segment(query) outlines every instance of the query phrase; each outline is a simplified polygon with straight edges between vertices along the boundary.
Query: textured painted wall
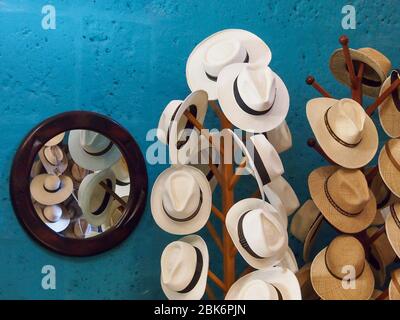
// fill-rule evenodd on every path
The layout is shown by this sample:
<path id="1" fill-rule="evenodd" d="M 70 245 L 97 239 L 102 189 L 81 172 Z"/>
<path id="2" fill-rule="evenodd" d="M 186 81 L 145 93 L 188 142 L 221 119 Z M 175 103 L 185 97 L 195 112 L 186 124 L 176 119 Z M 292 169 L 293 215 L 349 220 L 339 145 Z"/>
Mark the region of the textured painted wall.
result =
<path id="1" fill-rule="evenodd" d="M 158 229 L 152 219 L 149 206 L 138 228 L 120 247 L 99 256 L 80 259 L 63 257 L 52 253 L 35 244 L 18 223 L 11 206 L 8 188 L 10 166 L 17 147 L 28 131 L 40 121 L 59 112 L 80 109 L 96 111 L 110 116 L 129 129 L 144 150 L 149 145 L 145 140 L 146 132 L 157 125 L 159 116 L 168 100 L 184 97 L 189 93 L 185 78 L 185 62 L 194 45 L 210 34 L 225 28 L 244 28 L 257 34 L 267 42 L 273 53 L 272 68 L 278 72 L 287 84 L 291 97 L 291 108 L 288 118 L 294 140 L 294 148 L 284 156 L 286 175 L 303 201 L 309 196 L 305 181 L 311 169 L 324 163 L 319 156 L 306 149 L 305 142 L 311 133 L 305 117 L 305 102 L 317 94 L 303 83 L 306 74 L 313 73 L 326 88 L 338 97 L 347 95 L 347 91 L 334 81 L 327 68 L 329 55 L 338 46 L 337 37 L 345 31 L 341 27 L 341 8 L 350 1 L 322 1 L 299 0 L 277 1 L 264 0 L 242 1 L 235 0 L 205 1 L 140 0 L 136 1 L 111 0 L 83 1 L 73 0 L 43 1 L 0 0 L 0 172 L 0 298 L 77 298 L 126 299 L 163 298 L 159 283 L 159 257 L 164 246 L 175 238 Z M 398 2 L 394 0 L 378 1 L 361 1 L 351 1 L 357 8 L 357 29 L 348 32 L 353 47 L 374 46 L 386 54 L 396 66 L 400 64 L 399 47 L 396 41 L 400 35 Z M 47 264 L 55 265 L 57 272 L 57 290 L 47 292 L 41 288 L 41 267 Z M 57 30 L 43 30 L 41 26 L 41 7 L 48 2 L 57 9 Z M 148 166 L 150 187 L 163 166 Z M 245 182 L 239 188 L 242 197 L 254 188 Z M 297 254 L 301 252 L 299 244 L 292 238 L 291 243 Z M 212 255 L 212 267 L 217 270 L 218 258 Z M 215 123 L 210 112 L 208 122 L 209 126 Z M 216 251 L 209 240 L 211 250 Z"/>

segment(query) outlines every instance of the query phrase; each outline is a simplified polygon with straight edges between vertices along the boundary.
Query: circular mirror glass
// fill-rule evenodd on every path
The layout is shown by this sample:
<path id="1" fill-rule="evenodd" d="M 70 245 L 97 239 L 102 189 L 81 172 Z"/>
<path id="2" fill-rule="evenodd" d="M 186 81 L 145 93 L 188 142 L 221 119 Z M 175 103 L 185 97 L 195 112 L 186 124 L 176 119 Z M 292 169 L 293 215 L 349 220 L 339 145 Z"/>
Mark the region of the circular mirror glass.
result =
<path id="1" fill-rule="evenodd" d="M 22 223 L 33 237 L 49 248 L 66 255 L 91 255 L 107 250 L 123 240 L 132 231 L 144 209 L 147 190 L 147 175 L 143 157 L 135 141 L 126 130 L 109 118 L 94 113 L 78 111 L 62 114 L 43 122 L 29 134 L 19 149 L 15 157 L 11 177 L 11 191 L 13 203 L 16 213 Z"/>

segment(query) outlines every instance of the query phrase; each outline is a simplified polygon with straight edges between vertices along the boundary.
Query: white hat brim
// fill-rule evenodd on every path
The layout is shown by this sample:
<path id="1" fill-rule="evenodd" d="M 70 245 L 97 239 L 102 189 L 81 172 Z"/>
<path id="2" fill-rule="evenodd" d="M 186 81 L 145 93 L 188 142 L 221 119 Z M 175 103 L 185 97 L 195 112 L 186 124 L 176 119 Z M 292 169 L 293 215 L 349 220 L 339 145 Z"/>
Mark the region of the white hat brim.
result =
<path id="1" fill-rule="evenodd" d="M 218 32 L 206 38 L 196 46 L 188 58 L 186 68 L 186 76 L 188 85 L 191 91 L 202 90 L 207 91 L 209 100 L 217 100 L 217 82 L 210 80 L 207 76 L 203 66 L 203 58 L 210 44 L 220 40 L 231 39 L 239 40 L 246 49 L 249 56 L 249 63 L 255 63 L 262 62 L 266 65 L 268 65 L 272 58 L 272 54 L 270 48 L 257 36 L 245 30 L 237 29 L 227 29 Z"/>
<path id="2" fill-rule="evenodd" d="M 84 151 L 80 143 L 80 132 L 83 130 L 71 130 L 69 134 L 68 142 L 68 146 L 70 154 L 74 162 L 81 167 L 92 171 L 96 171 L 105 169 L 110 167 L 117 162 L 121 158 L 121 154 L 117 146 L 114 143 L 109 151 L 104 154 L 100 156 L 95 156 L 91 155 Z"/>
<path id="3" fill-rule="evenodd" d="M 238 105 L 234 95 L 234 82 L 240 72 L 247 64 L 232 64 L 223 69 L 219 75 L 217 84 L 218 88 L 218 98 L 220 106 L 225 115 L 232 124 L 239 128 L 248 132 L 261 133 L 272 130 L 280 125 L 286 118 L 289 108 L 290 100 L 288 91 L 282 79 L 274 72 L 276 83 L 276 96 L 274 104 L 266 114 L 260 115 L 253 115 L 246 112 Z"/>
<path id="4" fill-rule="evenodd" d="M 44 216 L 43 209 L 37 204 L 35 204 L 34 207 L 39 217 L 49 228 L 58 233 L 63 231 L 69 226 L 70 222 L 70 217 L 69 219 L 68 214 L 65 209 L 65 208 L 61 207 L 62 211 L 62 215 L 59 220 L 55 222 L 51 222 L 47 220 Z"/>
<path id="5" fill-rule="evenodd" d="M 30 190 L 32 198 L 39 203 L 45 205 L 53 205 L 61 203 L 69 198 L 72 193 L 73 189 L 73 182 L 71 178 L 67 176 L 60 176 L 61 183 L 61 187 L 59 191 L 52 193 L 45 190 L 44 187 L 45 179 L 50 175 L 46 174 L 40 174 L 32 179 L 30 186 Z"/>
<path id="6" fill-rule="evenodd" d="M 283 268 L 286 268 L 290 270 L 294 273 L 298 272 L 299 269 L 298 266 L 295 256 L 291 248 L 289 246 L 288 248 L 284 256 L 284 257 L 277 266 L 279 266 Z"/>
<path id="7" fill-rule="evenodd" d="M 202 203 L 198 213 L 194 218 L 189 221 L 181 222 L 174 221 L 167 216 L 164 210 L 162 202 L 162 197 L 165 191 L 165 184 L 166 180 L 176 169 L 182 166 L 172 166 L 160 174 L 153 185 L 150 201 L 152 214 L 155 221 L 160 228 L 169 233 L 177 235 L 185 235 L 195 233 L 205 226 L 208 220 L 211 212 L 212 200 L 212 194 L 209 182 L 203 172 L 198 169 L 191 166 L 184 166 L 184 168 L 190 172 L 196 180 L 203 195 Z"/>
<path id="8" fill-rule="evenodd" d="M 162 289 L 165 294 L 169 300 L 199 300 L 203 297 L 206 287 L 207 281 L 207 277 L 209 266 L 209 255 L 207 246 L 203 239 L 199 236 L 195 235 L 190 235 L 178 240 L 188 243 L 199 249 L 202 255 L 203 261 L 203 266 L 201 274 L 198 282 L 194 288 L 190 292 L 186 293 L 180 293 L 171 290 L 163 284 L 162 280 L 160 279 Z"/>
<path id="9" fill-rule="evenodd" d="M 272 213 L 271 216 L 278 220 L 281 224 L 281 219 L 278 213 L 272 205 L 260 199 L 252 198 L 248 198 L 240 201 L 231 207 L 226 216 L 226 227 L 234 244 L 243 258 L 248 264 L 256 269 L 265 269 L 277 265 L 283 259 L 288 247 L 288 236 L 286 231 L 283 235 L 286 244 L 281 247 L 283 248 L 272 257 L 258 259 L 250 255 L 242 246 L 239 239 L 238 230 L 238 223 L 242 215 L 249 211 L 259 209 L 263 209 L 264 211 Z"/>
<path id="10" fill-rule="evenodd" d="M 288 269 L 279 267 L 273 267 L 266 270 L 258 270 L 248 274 L 235 282 L 231 287 L 226 295 L 225 300 L 237 300 L 240 290 L 244 285 L 250 281 L 256 280 L 260 280 L 271 284 L 279 290 L 282 295 L 283 300 L 302 300 L 300 286 L 298 280 L 293 272 Z"/>

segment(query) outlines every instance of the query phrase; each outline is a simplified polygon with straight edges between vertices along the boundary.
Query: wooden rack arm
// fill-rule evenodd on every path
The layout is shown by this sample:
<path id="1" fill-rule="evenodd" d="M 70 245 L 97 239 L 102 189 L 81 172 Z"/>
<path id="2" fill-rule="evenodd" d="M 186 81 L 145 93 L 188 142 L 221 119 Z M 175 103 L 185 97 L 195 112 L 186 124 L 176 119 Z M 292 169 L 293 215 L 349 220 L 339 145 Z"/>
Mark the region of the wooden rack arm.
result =
<path id="1" fill-rule="evenodd" d="M 315 138 L 309 138 L 307 141 L 307 145 L 312 148 L 316 151 L 331 164 L 333 165 L 337 165 L 334 161 L 330 159 L 322 149 L 317 142 Z"/>
<path id="2" fill-rule="evenodd" d="M 243 172 L 246 166 L 246 160 L 243 160 L 239 165 L 235 173 L 232 177 L 229 184 L 229 189 L 232 190 L 239 181 L 242 175 L 241 173 Z"/>
<path id="3" fill-rule="evenodd" d="M 209 232 L 211 236 L 215 242 L 217 246 L 221 253 L 223 252 L 223 246 L 222 241 L 219 236 L 215 228 L 209 220 L 206 225 Z"/>
<path id="4" fill-rule="evenodd" d="M 314 77 L 310 75 L 306 78 L 306 82 L 307 84 L 312 86 L 315 89 L 323 96 L 328 98 L 332 98 L 332 95 L 327 91 L 316 81 Z"/>
<path id="5" fill-rule="evenodd" d="M 120 197 L 110 188 L 102 181 L 100 182 L 100 186 L 116 200 L 118 201 L 121 206 L 125 209 L 127 204 L 126 203 L 121 197 Z"/>
<path id="6" fill-rule="evenodd" d="M 363 101 L 362 87 L 362 83 L 365 66 L 365 64 L 364 63 L 360 63 L 358 72 L 356 80 L 357 82 L 356 87 L 353 91 L 352 89 L 352 99 L 356 101 L 361 105 L 362 105 Z"/>
<path id="7" fill-rule="evenodd" d="M 342 46 L 345 60 L 348 70 L 350 78 L 351 84 L 352 89 L 356 89 L 357 85 L 357 80 L 354 67 L 353 62 L 351 58 L 349 47 L 349 40 L 347 36 L 343 35 L 339 38 L 339 41 Z"/>
<path id="8" fill-rule="evenodd" d="M 224 121 L 228 121 L 226 117 L 219 107 L 217 102 L 215 101 L 209 101 L 209 104 L 215 113 L 218 117 L 221 122 Z"/>
<path id="9" fill-rule="evenodd" d="M 383 225 L 370 237 L 369 238 L 369 245 L 372 245 L 380 236 L 386 232 L 385 225 Z"/>
<path id="10" fill-rule="evenodd" d="M 221 211 L 213 204 L 212 205 L 211 209 L 212 211 L 217 217 L 218 218 L 224 223 L 225 221 L 225 217 Z"/>
<path id="11" fill-rule="evenodd" d="M 209 162 L 209 166 L 219 185 L 223 186 L 225 184 L 225 180 L 223 176 L 221 174 L 217 167 L 212 163 L 213 161 L 210 156 Z"/>
<path id="12" fill-rule="evenodd" d="M 213 290 L 209 284 L 207 284 L 206 287 L 206 292 L 209 299 L 210 300 L 216 300 L 216 296 Z"/>
<path id="13" fill-rule="evenodd" d="M 210 270 L 209 269 L 208 274 L 209 279 L 213 281 L 219 288 L 225 292 L 226 292 L 226 287 L 224 283 Z"/>
<path id="14" fill-rule="evenodd" d="M 376 99 L 374 103 L 373 103 L 366 109 L 366 113 L 371 116 L 374 112 L 383 102 L 388 96 L 392 94 L 392 92 L 398 88 L 400 84 L 400 78 L 398 79 L 396 79 L 385 91 Z"/>
<path id="15" fill-rule="evenodd" d="M 237 248 L 234 246 L 233 246 L 231 250 L 231 256 L 234 257 L 235 257 L 238 252 Z"/>

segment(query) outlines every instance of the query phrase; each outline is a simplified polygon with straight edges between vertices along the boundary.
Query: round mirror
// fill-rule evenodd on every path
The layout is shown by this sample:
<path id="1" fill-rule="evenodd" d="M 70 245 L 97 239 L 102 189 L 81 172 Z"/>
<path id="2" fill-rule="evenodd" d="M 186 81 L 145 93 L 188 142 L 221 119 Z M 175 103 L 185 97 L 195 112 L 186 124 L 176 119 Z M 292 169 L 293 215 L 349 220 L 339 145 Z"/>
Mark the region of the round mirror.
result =
<path id="1" fill-rule="evenodd" d="M 135 227 L 144 210 L 147 192 L 147 176 L 145 164 L 141 151 L 132 136 L 123 128 L 111 119 L 92 112 L 76 111 L 61 114 L 43 122 L 30 133 L 17 151 L 12 168 L 10 184 L 12 201 L 16 214 L 23 225 L 34 238 L 47 247 L 62 254 L 78 256 L 86 256 L 96 254 L 112 248 L 126 238 Z"/>

